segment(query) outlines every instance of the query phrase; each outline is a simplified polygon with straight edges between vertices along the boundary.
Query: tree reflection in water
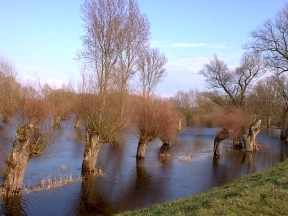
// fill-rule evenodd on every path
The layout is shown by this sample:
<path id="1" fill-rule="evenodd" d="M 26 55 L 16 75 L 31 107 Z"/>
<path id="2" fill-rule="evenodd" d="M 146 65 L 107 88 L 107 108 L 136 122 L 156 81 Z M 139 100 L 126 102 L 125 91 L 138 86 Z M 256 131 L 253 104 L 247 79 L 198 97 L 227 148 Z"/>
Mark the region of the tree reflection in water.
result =
<path id="1" fill-rule="evenodd" d="M 43 214 L 58 215 L 89 215 L 94 214 L 109 215 L 124 211 L 147 207 L 157 203 L 169 201 L 186 196 L 190 196 L 216 186 L 227 184 L 236 178 L 240 178 L 250 173 L 257 172 L 271 167 L 288 157 L 288 146 L 276 138 L 267 136 L 266 131 L 261 131 L 257 137 L 258 141 L 259 151 L 253 153 L 238 151 L 231 148 L 231 140 L 224 141 L 221 145 L 221 153 L 219 157 L 213 157 L 213 141 L 216 129 L 202 128 L 199 136 L 199 131 L 189 127 L 182 130 L 175 141 L 166 148 L 162 147 L 162 143 L 159 139 L 148 145 L 147 156 L 144 160 L 136 160 L 135 155 L 137 148 L 137 138 L 129 135 L 119 145 L 105 144 L 99 153 L 98 165 L 106 176 L 99 178 L 88 178 L 83 181 L 54 190 L 46 191 L 24 195 L 8 201 L 0 200 L 0 214 L 7 215 L 39 215 Z M 27 172 L 25 184 L 39 182 L 43 175 L 54 174 L 56 166 L 65 165 L 70 169 L 62 174 L 73 174 L 73 178 L 81 175 L 81 165 L 83 153 L 83 144 L 80 142 L 83 136 L 82 131 L 71 126 L 66 128 L 64 136 L 60 141 L 61 145 L 51 150 L 52 157 L 43 157 L 33 160 Z M 180 161 L 178 156 L 191 155 L 191 161 Z M 160 152 L 169 156 L 160 157 Z M 73 125 L 68 121 L 62 124 Z M 38 175 L 30 175 L 34 173 Z"/>

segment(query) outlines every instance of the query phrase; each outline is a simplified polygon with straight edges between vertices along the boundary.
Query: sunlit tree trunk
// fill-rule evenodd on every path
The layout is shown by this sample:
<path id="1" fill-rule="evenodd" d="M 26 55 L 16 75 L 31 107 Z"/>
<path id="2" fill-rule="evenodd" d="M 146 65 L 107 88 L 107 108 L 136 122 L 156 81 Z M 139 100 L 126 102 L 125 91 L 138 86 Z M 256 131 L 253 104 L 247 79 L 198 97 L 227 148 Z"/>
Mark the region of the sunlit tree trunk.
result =
<path id="1" fill-rule="evenodd" d="M 178 130 L 179 132 L 182 128 L 182 122 L 180 116 L 178 119 Z"/>
<path id="2" fill-rule="evenodd" d="M 138 144 L 137 153 L 136 157 L 140 159 L 140 158 L 144 158 L 146 153 L 147 143 L 148 145 L 148 140 L 142 137 L 140 137 L 139 140 Z"/>
<path id="3" fill-rule="evenodd" d="M 16 132 L 15 140 L 13 146 L 12 152 L 9 158 L 7 158 L 6 162 L 8 166 L 7 170 L 4 176 L 4 181 L 2 185 L 2 192 L 3 190 L 5 196 L 7 196 L 15 194 L 21 194 L 21 192 L 23 181 L 24 176 L 28 162 L 30 158 L 30 140 L 32 132 L 32 126 L 30 125 L 26 125 L 24 126 L 19 128 Z"/>
<path id="4" fill-rule="evenodd" d="M 220 154 L 219 147 L 220 144 L 223 140 L 228 138 L 230 134 L 228 129 L 225 128 L 223 129 L 217 133 L 215 138 L 214 141 L 214 155 L 218 155 Z"/>
<path id="5" fill-rule="evenodd" d="M 60 126 L 61 118 L 61 116 L 55 116 L 55 120 L 54 124 L 58 126 Z"/>
<path id="6" fill-rule="evenodd" d="M 269 115 L 267 118 L 267 128 L 270 128 L 271 127 L 271 123 L 272 117 Z"/>
<path id="7" fill-rule="evenodd" d="M 257 135 L 260 131 L 261 120 L 257 119 L 249 128 L 249 133 L 244 135 L 242 135 L 244 149 L 242 150 L 247 151 L 257 151 L 258 149 L 256 141 L 256 137 Z"/>
<path id="8" fill-rule="evenodd" d="M 85 145 L 84 156 L 82 166 L 82 174 L 83 176 L 88 175 L 93 175 L 97 174 L 98 170 L 96 169 L 97 157 L 103 143 L 102 144 L 101 139 L 99 135 L 94 133 L 95 132 L 87 131 L 86 134 L 86 141 Z"/>

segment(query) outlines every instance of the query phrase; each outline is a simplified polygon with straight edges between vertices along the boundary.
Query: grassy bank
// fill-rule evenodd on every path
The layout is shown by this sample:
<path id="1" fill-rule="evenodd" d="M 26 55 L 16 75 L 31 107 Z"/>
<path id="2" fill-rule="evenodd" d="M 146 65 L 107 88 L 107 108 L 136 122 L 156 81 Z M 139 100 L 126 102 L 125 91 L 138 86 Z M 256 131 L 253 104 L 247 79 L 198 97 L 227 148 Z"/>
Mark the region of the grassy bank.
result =
<path id="1" fill-rule="evenodd" d="M 150 208 L 131 212 L 126 212 L 119 215 L 123 215 L 185 215 L 288 215 L 288 160 L 280 163 L 273 168 L 262 172 L 249 175 L 241 179 L 236 180 L 229 184 L 221 187 L 211 189 L 207 191 L 191 197 L 179 199 L 175 201 L 162 204 L 157 204 Z"/>

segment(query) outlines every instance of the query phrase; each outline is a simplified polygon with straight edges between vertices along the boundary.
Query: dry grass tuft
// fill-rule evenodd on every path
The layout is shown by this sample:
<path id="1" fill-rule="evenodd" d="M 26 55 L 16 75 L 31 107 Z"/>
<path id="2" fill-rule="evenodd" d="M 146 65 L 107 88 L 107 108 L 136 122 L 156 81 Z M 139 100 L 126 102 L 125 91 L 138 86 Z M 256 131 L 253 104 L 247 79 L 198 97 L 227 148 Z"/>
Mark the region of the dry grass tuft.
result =
<path id="1" fill-rule="evenodd" d="M 68 166 L 70 165 L 64 166 L 66 165 L 60 165 L 60 170 L 63 171 L 68 171 L 70 167 Z"/>
<path id="2" fill-rule="evenodd" d="M 159 156 L 162 157 L 169 157 L 172 156 L 168 153 L 160 153 Z"/>
<path id="3" fill-rule="evenodd" d="M 66 175 L 62 176 L 62 175 L 58 178 L 54 178 L 50 176 L 40 181 L 40 183 L 34 186 L 30 186 L 30 185 L 24 187 L 23 193 L 26 194 L 28 194 L 32 192 L 38 192 L 46 190 L 55 189 L 57 189 L 64 186 L 68 184 L 72 184 L 79 181 L 82 181 L 82 178 L 79 177 L 78 179 L 73 178 L 72 175 Z"/>
<path id="4" fill-rule="evenodd" d="M 188 162 L 192 161 L 192 157 L 189 155 L 182 155 L 184 156 L 180 156 L 178 157 L 179 161 L 184 162 Z"/>

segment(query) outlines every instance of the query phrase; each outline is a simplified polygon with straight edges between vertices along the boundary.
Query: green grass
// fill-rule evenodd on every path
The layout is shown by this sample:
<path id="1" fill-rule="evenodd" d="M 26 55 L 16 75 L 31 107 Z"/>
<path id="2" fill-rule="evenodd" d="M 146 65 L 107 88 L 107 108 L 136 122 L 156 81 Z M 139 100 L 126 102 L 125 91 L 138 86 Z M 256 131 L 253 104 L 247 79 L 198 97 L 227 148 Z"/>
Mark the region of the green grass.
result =
<path id="1" fill-rule="evenodd" d="M 155 205 L 150 208 L 129 212 L 125 212 L 118 215 L 180 215 L 261 215 L 288 215 L 288 160 L 287 160 L 278 164 L 273 168 L 259 173 L 251 174 L 241 179 L 236 180 L 229 184 L 221 187 L 213 188 L 207 191 L 191 197 L 179 199 L 171 202 Z"/>

